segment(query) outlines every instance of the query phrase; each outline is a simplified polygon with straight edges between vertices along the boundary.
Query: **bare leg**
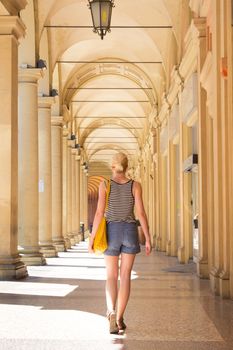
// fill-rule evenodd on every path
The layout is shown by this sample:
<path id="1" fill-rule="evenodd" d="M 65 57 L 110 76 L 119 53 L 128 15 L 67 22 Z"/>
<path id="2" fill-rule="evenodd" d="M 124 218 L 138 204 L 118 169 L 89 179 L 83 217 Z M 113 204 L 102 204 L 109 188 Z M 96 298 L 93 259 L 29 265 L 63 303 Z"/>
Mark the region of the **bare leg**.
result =
<path id="1" fill-rule="evenodd" d="M 106 285 L 106 300 L 108 312 L 111 312 L 115 310 L 117 298 L 118 286 L 117 288 L 118 278 L 118 265 L 119 257 L 117 256 L 109 256 L 105 255 L 105 260 L 107 276 Z"/>
<path id="2" fill-rule="evenodd" d="M 125 311 L 130 294 L 131 278 L 131 272 L 133 265 L 135 257 L 135 255 L 122 253 L 121 255 L 120 276 L 120 286 L 118 294 L 118 302 L 117 319 L 120 320 L 123 318 L 124 311 Z"/>

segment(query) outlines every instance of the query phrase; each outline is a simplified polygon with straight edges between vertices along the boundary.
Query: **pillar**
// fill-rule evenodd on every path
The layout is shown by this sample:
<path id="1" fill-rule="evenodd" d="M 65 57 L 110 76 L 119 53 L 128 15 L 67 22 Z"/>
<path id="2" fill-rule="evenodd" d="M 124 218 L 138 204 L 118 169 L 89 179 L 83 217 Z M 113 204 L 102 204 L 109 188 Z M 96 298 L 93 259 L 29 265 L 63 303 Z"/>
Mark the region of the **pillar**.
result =
<path id="1" fill-rule="evenodd" d="M 80 232 L 80 155 L 78 155 L 78 151 L 77 150 L 75 159 L 76 161 L 76 170 L 75 168 L 76 174 L 76 214 L 77 218 L 78 236 L 78 241 L 82 240 L 81 239 Z"/>
<path id="2" fill-rule="evenodd" d="M 53 257 L 57 255 L 55 247 L 53 246 L 52 237 L 52 191 L 51 184 L 52 186 L 51 177 L 52 166 L 51 159 L 51 105 L 55 102 L 53 97 L 39 97 L 38 101 L 39 123 L 39 192 L 39 234 L 40 252 L 46 257 Z"/>
<path id="3" fill-rule="evenodd" d="M 88 224 L 88 174 L 87 170 L 84 170 L 84 175 L 83 173 L 84 179 L 84 226 L 87 231 L 89 229 Z"/>
<path id="4" fill-rule="evenodd" d="M 79 242 L 78 232 L 79 234 L 77 211 L 77 183 L 76 176 L 77 178 L 76 165 L 76 161 L 77 149 L 74 147 L 72 147 L 71 152 L 71 172 L 72 192 L 71 196 L 72 200 L 72 233 L 76 244 L 77 243 Z"/>
<path id="5" fill-rule="evenodd" d="M 0 46 L 1 50 L 0 61 L 0 95 L 0 138 L 1 142 L 0 153 L 0 233 L 1 240 L 0 249 L 0 279 L 3 280 L 15 278 L 22 278 L 27 276 L 27 270 L 25 265 L 21 260 L 17 250 L 18 240 L 18 142 L 18 113 L 17 109 L 18 79 L 18 39 L 25 33 L 25 28 L 22 22 L 17 16 L 13 17 L 9 16 L 0 16 Z"/>
<path id="6" fill-rule="evenodd" d="M 159 192 L 160 190 L 160 203 L 161 207 L 160 214 L 160 239 L 161 237 L 160 244 L 160 250 L 162 251 L 166 251 L 166 245 L 168 234 L 168 202 L 167 181 L 167 154 L 163 154 L 162 156 L 161 154 L 161 173 L 160 171 L 161 177 L 160 182 L 161 186 Z"/>
<path id="7" fill-rule="evenodd" d="M 68 128 L 64 128 L 63 130 L 62 149 L 62 234 L 64 238 L 65 242 L 66 248 L 69 249 L 71 248 L 71 244 L 70 240 L 68 236 L 67 224 L 68 220 L 68 215 L 67 196 L 68 186 L 67 171 L 68 147 L 68 139 L 69 132 Z"/>
<path id="8" fill-rule="evenodd" d="M 156 182 L 156 195 L 157 193 L 156 200 L 156 234 L 155 245 L 157 250 L 161 250 L 161 225 L 160 221 L 161 213 L 161 187 L 160 189 L 161 183 L 161 164 L 160 145 L 160 128 L 157 129 L 156 138 L 156 166 L 155 170 Z"/>
<path id="9" fill-rule="evenodd" d="M 19 251 L 24 262 L 29 265 L 44 265 L 46 262 L 43 256 L 40 252 L 39 241 L 39 204 L 38 177 L 39 173 L 38 158 L 38 80 L 42 77 L 43 73 L 41 69 L 33 68 L 19 69 L 19 154 L 18 158 L 19 172 L 19 196 L 18 200 L 19 206 Z"/>
<path id="10" fill-rule="evenodd" d="M 177 215 L 176 212 L 177 200 L 176 177 L 176 145 L 174 145 L 172 140 L 169 140 L 168 145 L 168 172 L 167 170 L 168 178 L 168 233 L 168 238 L 167 245 L 166 249 L 167 255 L 175 256 L 177 255 L 176 234 L 177 223 L 176 220 Z"/>
<path id="11" fill-rule="evenodd" d="M 63 117 L 57 116 L 53 116 L 51 120 L 52 124 L 52 144 L 51 148 L 52 152 L 52 238 L 53 244 L 57 251 L 65 251 L 65 243 L 64 238 L 62 235 L 62 158 L 61 160 L 62 150 L 61 140 L 62 136 L 61 132 L 63 121 Z"/>
<path id="12" fill-rule="evenodd" d="M 233 88 L 233 26 L 231 26 L 231 31 L 228 32 L 228 60 L 229 64 L 228 87 L 228 99 L 229 121 L 229 127 L 228 132 L 230 133 L 229 137 L 229 141 L 230 153 L 233 154 L 233 134 L 232 136 L 233 130 L 233 92 L 232 94 Z M 230 258 L 230 296 L 233 300 L 233 219 L 231 214 L 230 229 L 230 253 L 231 251 Z M 229 193 L 230 203 L 229 203 L 231 207 L 230 212 L 233 212 L 233 162 L 230 162 L 230 188 Z M 229 16 L 231 20 L 231 16 L 232 10 L 233 5 L 231 1 L 227 1 L 228 10 L 227 8 L 228 18 L 227 23 L 229 26 Z"/>
<path id="13" fill-rule="evenodd" d="M 72 149 L 74 145 L 74 141 L 70 139 L 68 139 L 67 148 L 67 232 L 71 245 L 75 245 L 76 241 L 74 235 L 72 231 Z"/>
<path id="14" fill-rule="evenodd" d="M 83 167 L 81 164 L 80 169 L 80 223 L 84 223 L 84 176 Z"/>
<path id="15" fill-rule="evenodd" d="M 192 235 L 191 198 L 191 173 L 183 173 L 183 161 L 192 153 L 191 136 L 191 128 L 188 127 L 180 121 L 180 183 L 180 197 L 181 209 L 180 214 L 181 226 L 181 230 L 180 245 L 178 249 L 178 258 L 180 263 L 187 263 L 192 256 Z"/>

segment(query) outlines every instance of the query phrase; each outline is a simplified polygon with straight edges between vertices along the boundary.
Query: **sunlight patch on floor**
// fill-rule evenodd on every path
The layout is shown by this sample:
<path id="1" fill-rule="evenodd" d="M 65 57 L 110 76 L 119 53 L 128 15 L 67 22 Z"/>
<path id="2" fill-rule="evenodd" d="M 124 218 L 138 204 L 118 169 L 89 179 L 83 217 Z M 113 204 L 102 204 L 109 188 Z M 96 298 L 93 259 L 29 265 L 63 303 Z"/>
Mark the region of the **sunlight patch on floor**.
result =
<path id="1" fill-rule="evenodd" d="M 8 294 L 27 295 L 49 296 L 60 297 L 64 297 L 75 290 L 75 289 L 79 287 L 78 285 L 61 284 L 53 283 L 28 282 L 21 282 L 17 281 L 13 282 L 9 281 L 0 281 L 0 293 Z"/>
<path id="2" fill-rule="evenodd" d="M 20 305 L 4 305 L 0 304 L 0 312 L 1 316 L 0 321 L 0 338 L 9 339 L 52 339 L 56 340 L 60 339 L 75 340 L 109 340 L 116 343 L 118 338 L 122 339 L 125 336 L 115 335 L 113 336 L 108 333 L 108 322 L 106 317 L 86 312 L 74 310 L 50 310 L 32 306 Z M 20 320 L 16 323 L 16 314 L 20 315 Z M 120 344 L 118 348 L 120 350 Z"/>

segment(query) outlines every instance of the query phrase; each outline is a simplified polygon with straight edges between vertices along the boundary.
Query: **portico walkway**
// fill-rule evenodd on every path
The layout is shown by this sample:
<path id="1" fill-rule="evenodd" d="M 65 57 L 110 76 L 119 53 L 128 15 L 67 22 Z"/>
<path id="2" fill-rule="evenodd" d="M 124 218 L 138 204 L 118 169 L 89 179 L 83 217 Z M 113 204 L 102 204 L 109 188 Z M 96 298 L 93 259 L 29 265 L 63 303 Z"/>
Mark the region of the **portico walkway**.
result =
<path id="1" fill-rule="evenodd" d="M 163 253 L 153 252 L 149 258 L 142 252 L 137 258 L 132 277 L 132 294 L 125 317 L 128 328 L 124 336 L 109 336 L 105 313 L 105 302 L 104 289 L 105 271 L 103 258 L 88 255 L 85 243 L 80 243 L 67 252 L 59 253 L 59 258 L 53 258 L 47 259 L 47 266 L 36 266 L 28 268 L 30 275 L 27 279 L 15 282 L 0 281 L 0 350 L 7 350 L 15 349 L 20 350 L 81 350 L 85 349 L 94 350 L 166 350 L 170 349 L 177 350 L 229 350 L 233 348 L 233 302 L 229 300 L 222 300 L 212 295 L 209 289 L 209 281 L 199 279 L 193 271 L 194 264 L 184 265 L 178 265 L 176 258 L 167 258 Z"/>

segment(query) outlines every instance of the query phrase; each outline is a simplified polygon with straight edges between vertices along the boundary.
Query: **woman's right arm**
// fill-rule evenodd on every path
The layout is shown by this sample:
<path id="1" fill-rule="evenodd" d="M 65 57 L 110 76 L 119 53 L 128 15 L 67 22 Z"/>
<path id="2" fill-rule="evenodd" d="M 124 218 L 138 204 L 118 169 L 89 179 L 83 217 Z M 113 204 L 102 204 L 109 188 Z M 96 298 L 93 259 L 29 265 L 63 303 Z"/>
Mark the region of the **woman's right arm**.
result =
<path id="1" fill-rule="evenodd" d="M 93 253 L 94 252 L 93 247 L 94 240 L 97 230 L 102 219 L 104 215 L 105 210 L 106 192 L 106 187 L 104 181 L 100 183 L 99 190 L 99 196 L 98 201 L 97 208 L 94 219 L 93 224 L 92 231 L 91 235 L 89 239 L 89 245 L 88 247 L 89 253 Z"/>
<path id="2" fill-rule="evenodd" d="M 146 254 L 149 255 L 152 249 L 148 222 L 143 203 L 142 196 L 142 191 L 141 184 L 137 182 L 134 182 L 133 191 L 134 196 L 135 200 L 135 204 L 136 212 L 142 228 L 143 232 L 145 236 L 146 242 L 145 244 L 146 248 Z"/>

